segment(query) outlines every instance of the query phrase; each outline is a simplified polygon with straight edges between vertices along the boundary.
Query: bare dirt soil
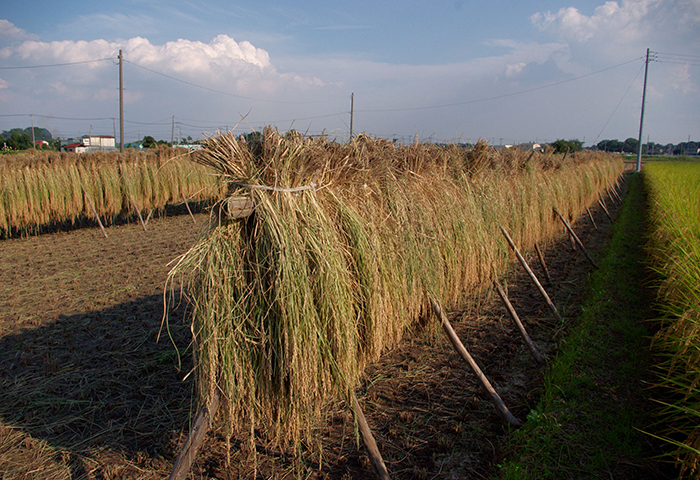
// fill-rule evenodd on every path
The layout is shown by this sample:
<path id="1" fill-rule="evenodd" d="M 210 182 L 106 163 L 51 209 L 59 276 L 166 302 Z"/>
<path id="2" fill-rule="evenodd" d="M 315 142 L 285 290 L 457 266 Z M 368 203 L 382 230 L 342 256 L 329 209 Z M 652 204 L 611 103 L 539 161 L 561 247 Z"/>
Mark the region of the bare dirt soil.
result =
<path id="1" fill-rule="evenodd" d="M 206 222 L 206 214 L 195 215 L 196 223 L 186 215 L 153 219 L 145 232 L 138 223 L 107 228 L 108 239 L 97 229 L 84 229 L 0 242 L 0 475 L 4 479 L 34 478 L 99 479 L 167 477 L 189 430 L 189 422 L 195 413 L 191 353 L 188 349 L 190 335 L 184 306 L 172 313 L 170 336 L 165 332 L 157 343 L 163 312 L 163 288 L 171 260 L 188 250 Z M 502 456 L 502 442 L 509 427 L 499 416 L 475 378 L 444 335 L 434 315 L 425 319 L 426 327 L 368 368 L 358 397 L 393 478 L 490 478 Z M 253 456 L 246 442 L 233 442 L 228 447 L 220 436 L 210 432 L 189 478 L 371 478 L 375 475 L 362 444 L 358 446 L 351 412 L 342 402 L 328 410 L 328 423 L 322 430 L 322 454 L 284 452 L 259 443 Z M 463 342 L 515 416 L 522 421 L 535 404 L 544 372 L 533 360 L 495 292 L 491 289 L 474 298 L 466 298 L 463 310 L 448 315 Z M 562 231 L 560 238 L 542 247 L 553 281 L 548 292 L 566 320 L 577 316 L 590 264 Z M 566 325 L 559 325 L 520 266 L 514 261 L 505 281 L 512 302 L 542 354 L 550 357 Z M 592 209 L 597 230 L 585 212 L 573 226 L 593 256 L 609 241 L 612 224 L 600 207 Z M 545 278 L 533 252 L 524 252 L 539 278 Z M 606 202 L 614 217 L 615 204 L 610 198 Z"/>

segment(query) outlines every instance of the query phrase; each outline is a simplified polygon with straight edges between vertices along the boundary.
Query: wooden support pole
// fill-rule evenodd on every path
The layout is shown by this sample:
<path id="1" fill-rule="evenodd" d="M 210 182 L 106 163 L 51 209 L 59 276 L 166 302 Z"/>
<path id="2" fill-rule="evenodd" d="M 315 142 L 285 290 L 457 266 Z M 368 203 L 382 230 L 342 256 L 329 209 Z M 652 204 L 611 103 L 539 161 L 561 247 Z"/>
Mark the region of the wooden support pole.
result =
<path id="1" fill-rule="evenodd" d="M 589 208 L 587 207 L 586 206 L 586 210 L 591 221 L 595 229 L 595 230 L 599 230 L 595 221 L 593 217 Z"/>
<path id="2" fill-rule="evenodd" d="M 597 264 L 585 247 L 579 238 L 571 227 L 568 222 L 560 213 L 554 206 L 553 210 L 559 217 L 580 248 L 583 252 L 588 260 L 595 268 L 599 268 Z"/>
<path id="3" fill-rule="evenodd" d="M 516 312 L 503 289 L 498 281 L 494 281 L 498 293 L 506 307 L 510 315 L 520 332 L 535 361 L 540 365 L 544 365 L 545 362 L 538 352 L 535 346 Z"/>
<path id="4" fill-rule="evenodd" d="M 538 256 L 538 258 L 543 269 L 545 276 L 546 279 L 549 285 L 553 285 L 553 281 L 552 280 L 545 261 L 544 257 L 538 244 L 536 242 L 535 245 L 535 249 Z"/>
<path id="5" fill-rule="evenodd" d="M 620 205 L 622 205 L 622 193 L 618 187 L 617 184 L 617 182 L 616 181 L 613 185 L 611 182 L 610 186 L 613 190 L 614 193 L 615 191 L 615 196 L 617 196 L 617 199 L 620 200 Z"/>
<path id="6" fill-rule="evenodd" d="M 389 480 L 390 478 L 388 471 L 379 451 L 378 447 L 361 408 L 356 395 L 354 391 L 352 393 L 353 411 L 358 422 L 365 446 L 366 446 L 369 456 L 377 472 L 378 476 L 381 480 Z"/>
<path id="7" fill-rule="evenodd" d="M 90 197 L 88 195 L 81 183 L 81 188 L 86 199 L 92 211 L 105 238 L 109 238 L 106 231 L 97 212 L 96 208 Z"/>
<path id="8" fill-rule="evenodd" d="M 563 319 L 554 304 L 530 267 L 515 245 L 513 241 L 505 229 L 501 226 L 501 230 L 517 257 L 521 264 L 528 274 L 533 282 L 537 287 L 555 317 L 559 322 L 563 323 Z"/>
<path id="9" fill-rule="evenodd" d="M 132 196 L 130 199 L 132 206 L 136 212 L 140 221 L 140 223 L 144 231 L 146 231 L 146 225 L 143 219 L 142 215 L 133 198 Z"/>
<path id="10" fill-rule="evenodd" d="M 613 200 L 616 203 L 621 205 L 622 201 L 620 196 L 619 196 L 617 192 L 610 182 L 607 183 L 610 187 L 609 191 L 608 191 L 610 196 Z"/>
<path id="11" fill-rule="evenodd" d="M 194 223 L 196 224 L 196 220 L 190 208 L 187 200 L 184 195 L 185 194 L 181 194 L 182 196 L 183 201 Z"/>
<path id="12" fill-rule="evenodd" d="M 568 237 L 570 241 L 570 245 L 572 252 L 575 252 L 577 248 L 575 241 L 573 237 L 570 232 L 567 231 Z"/>
<path id="13" fill-rule="evenodd" d="M 598 202 L 599 204 L 603 209 L 610 221 L 614 223 L 614 221 L 609 212 L 605 204 L 602 200 L 602 198 L 599 198 Z"/>
<path id="14" fill-rule="evenodd" d="M 443 312 L 436 300 L 431 299 L 432 306 L 436 314 L 441 321 L 442 327 L 448 336 L 454 347 L 467 363 L 486 391 L 499 412 L 507 422 L 516 427 L 522 425 L 510 412 L 507 407 L 484 374 L 464 346 L 456 334 L 445 314 Z"/>
<path id="15" fill-rule="evenodd" d="M 155 209 L 151 209 L 145 221 L 145 225 L 147 225 L 152 216 L 153 213 Z"/>
<path id="16" fill-rule="evenodd" d="M 201 407 L 193 423 L 191 431 L 180 453 L 177 458 L 172 472 L 167 480 L 184 480 L 187 476 L 196 456 L 197 451 L 203 441 L 215 415 L 216 415 L 219 405 L 219 394 L 217 391 L 213 397 L 209 408 L 205 405 Z"/>

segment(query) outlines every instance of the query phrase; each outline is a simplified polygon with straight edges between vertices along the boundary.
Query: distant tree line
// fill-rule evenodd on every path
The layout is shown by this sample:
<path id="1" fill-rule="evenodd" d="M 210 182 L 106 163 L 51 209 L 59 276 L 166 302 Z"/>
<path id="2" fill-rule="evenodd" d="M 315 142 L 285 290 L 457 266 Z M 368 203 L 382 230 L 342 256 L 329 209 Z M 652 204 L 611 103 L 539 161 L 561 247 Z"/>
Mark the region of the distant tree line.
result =
<path id="1" fill-rule="evenodd" d="M 572 153 L 583 150 L 583 142 L 576 139 L 566 140 L 560 139 L 550 144 L 554 149 L 554 153 L 565 153 L 567 152 Z"/>
<path id="2" fill-rule="evenodd" d="M 607 139 L 600 142 L 596 145 L 596 148 L 603 151 L 615 153 L 625 153 L 636 154 L 638 151 L 639 143 L 638 139 L 630 137 L 623 142 L 616 139 Z"/>
<path id="3" fill-rule="evenodd" d="M 24 150 L 32 148 L 32 127 L 28 127 L 24 129 L 16 128 L 0 132 L 0 147 L 5 149 L 20 150 Z M 38 142 L 45 141 L 49 144 L 49 148 L 55 148 L 60 146 L 59 140 L 54 140 L 49 130 L 38 127 L 34 127 L 34 141 Z"/>
<path id="4" fill-rule="evenodd" d="M 700 148 L 700 142 L 692 141 L 688 142 L 682 142 L 678 144 L 668 144 L 664 145 L 651 142 L 642 145 L 642 155 L 697 155 Z M 639 143 L 638 139 L 633 138 L 629 138 L 622 142 L 616 139 L 603 140 L 596 145 L 596 149 L 608 152 L 638 154 Z"/>

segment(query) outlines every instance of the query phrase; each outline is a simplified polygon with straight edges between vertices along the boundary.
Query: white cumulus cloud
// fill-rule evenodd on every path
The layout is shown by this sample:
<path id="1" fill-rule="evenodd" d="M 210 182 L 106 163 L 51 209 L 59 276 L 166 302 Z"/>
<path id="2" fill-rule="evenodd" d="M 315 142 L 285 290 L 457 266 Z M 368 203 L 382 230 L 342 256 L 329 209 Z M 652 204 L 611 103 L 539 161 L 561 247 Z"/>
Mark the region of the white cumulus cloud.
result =
<path id="1" fill-rule="evenodd" d="M 37 39 L 36 35 L 33 35 L 28 33 L 22 29 L 17 27 L 9 21 L 4 19 L 0 19 L 0 42 L 4 43 L 9 42 L 16 41 L 20 41 L 30 39 Z"/>
<path id="2" fill-rule="evenodd" d="M 645 30 L 643 22 L 651 10 L 660 4 L 660 0 L 623 0 L 621 4 L 615 1 L 608 1 L 595 9 L 592 15 L 587 16 L 574 7 L 561 8 L 558 12 L 539 12 L 531 16 L 531 22 L 541 30 L 555 33 L 565 39 L 581 42 L 585 42 L 594 37 L 607 36 L 614 36 L 621 39 L 628 38 L 638 38 L 643 36 Z"/>
<path id="3" fill-rule="evenodd" d="M 243 88 L 249 94 L 257 91 L 269 93 L 286 86 L 308 87 L 323 86 L 323 82 L 316 77 L 304 77 L 291 73 L 279 73 L 272 64 L 268 52 L 246 41 L 237 41 L 222 33 L 208 43 L 183 39 L 167 42 L 161 45 L 154 44 L 144 37 L 135 37 L 121 41 L 109 41 L 102 39 L 87 41 L 62 41 L 44 42 L 36 40 L 27 40 L 0 49 L 0 58 L 22 65 L 82 62 L 110 58 L 116 62 L 119 50 L 122 50 L 125 61 L 161 73 L 198 84 L 235 93 L 235 87 Z M 110 62 L 87 63 L 84 69 L 104 70 Z"/>

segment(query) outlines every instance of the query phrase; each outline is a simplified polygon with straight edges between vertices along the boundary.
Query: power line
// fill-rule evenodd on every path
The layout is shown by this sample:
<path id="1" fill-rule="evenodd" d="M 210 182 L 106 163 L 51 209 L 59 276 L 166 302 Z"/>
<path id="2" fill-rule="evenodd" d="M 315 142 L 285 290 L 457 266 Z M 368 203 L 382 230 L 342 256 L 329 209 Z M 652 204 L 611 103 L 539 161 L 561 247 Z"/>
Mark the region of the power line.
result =
<path id="1" fill-rule="evenodd" d="M 47 119 L 52 119 L 72 121 L 89 121 L 112 120 L 116 117 L 86 117 L 82 118 L 70 117 L 62 117 L 51 115 L 35 114 L 30 113 L 26 114 L 0 114 L 0 117 L 30 117 L 32 116 Z"/>
<path id="2" fill-rule="evenodd" d="M 596 145 L 598 140 L 607 126 L 609 122 L 612 118 L 621 104 L 627 94 L 643 69 L 645 65 L 642 65 L 632 81 L 615 108 L 607 120 L 599 133 L 593 143 L 593 145 Z"/>
<path id="3" fill-rule="evenodd" d="M 657 55 L 672 56 L 679 57 L 683 57 L 700 59 L 700 55 L 681 54 L 671 53 L 656 52 Z"/>
<path id="4" fill-rule="evenodd" d="M 91 63 L 100 62 L 102 61 L 113 60 L 112 58 L 100 58 L 102 59 L 87 60 L 83 61 L 73 62 L 54 64 L 38 65 L 24 66 L 14 66 L 0 67 L 0 70 L 11 70 L 26 69 L 43 68 L 58 67 L 75 65 Z"/>
<path id="5" fill-rule="evenodd" d="M 673 53 L 664 53 L 656 52 L 653 60 L 660 63 L 683 65 L 696 66 L 700 66 L 700 55 L 681 54 Z"/>
<path id="6" fill-rule="evenodd" d="M 656 62 L 661 63 L 670 64 L 683 65 L 696 66 L 700 66 L 700 61 L 693 62 L 685 61 L 681 61 L 661 60 L 656 60 Z"/>
<path id="7" fill-rule="evenodd" d="M 137 67 L 172 80 L 194 87 L 215 93 L 248 100 L 259 102 L 283 104 L 314 104 L 325 103 L 338 100 L 336 99 L 331 99 L 315 101 L 306 101 L 302 102 L 290 101 L 283 101 L 266 99 L 254 98 L 214 89 L 197 84 L 171 76 L 137 64 L 125 59 L 123 61 Z"/>
<path id="8" fill-rule="evenodd" d="M 569 79 L 533 88 L 511 93 L 473 100 L 452 103 L 427 106 L 389 109 L 378 109 L 356 110 L 363 113 L 396 112 L 422 110 L 451 107 L 478 103 L 510 97 L 532 92 L 560 85 L 578 80 L 635 62 L 644 57 L 638 57 L 629 61 L 594 72 Z"/>
<path id="9" fill-rule="evenodd" d="M 172 121 L 152 122 L 141 122 L 135 121 L 125 120 L 125 123 L 129 123 L 133 124 L 150 126 L 159 125 L 157 126 L 166 125 L 171 125 Z"/>

